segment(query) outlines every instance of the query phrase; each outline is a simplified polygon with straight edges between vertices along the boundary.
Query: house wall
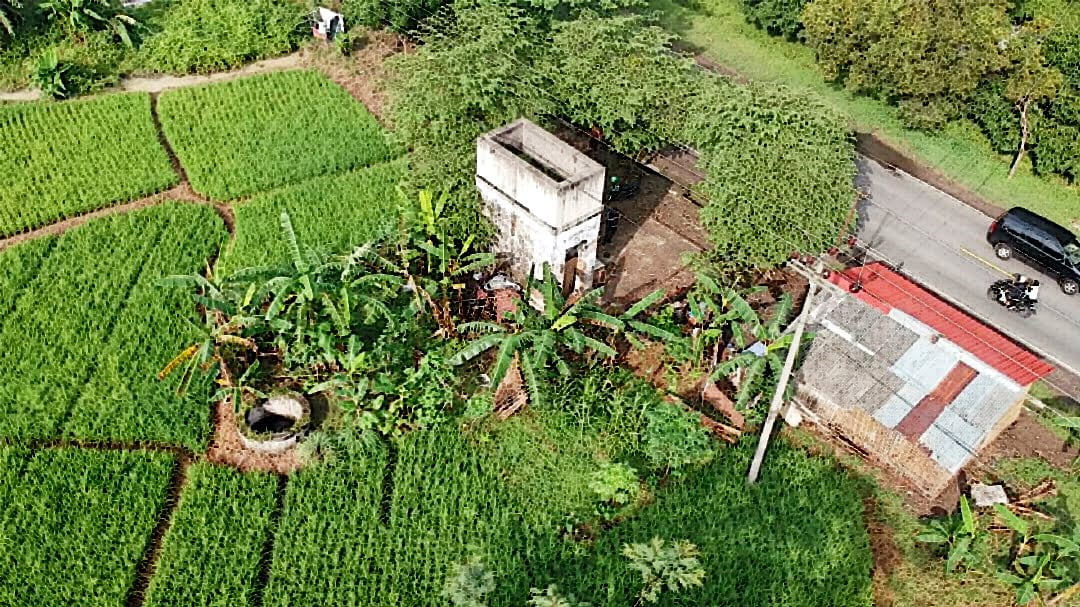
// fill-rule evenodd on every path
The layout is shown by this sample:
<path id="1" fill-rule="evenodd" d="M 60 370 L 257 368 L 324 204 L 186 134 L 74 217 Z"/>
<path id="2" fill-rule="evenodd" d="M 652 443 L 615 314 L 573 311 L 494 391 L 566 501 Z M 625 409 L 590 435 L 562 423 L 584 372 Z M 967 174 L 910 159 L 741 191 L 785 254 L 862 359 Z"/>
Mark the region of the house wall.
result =
<path id="1" fill-rule="evenodd" d="M 952 482 L 953 474 L 937 465 L 925 451 L 898 432 L 882 425 L 870 415 L 861 409 L 839 407 L 824 398 L 811 387 L 803 384 L 798 387 L 795 399 L 800 406 L 810 410 L 818 421 L 844 437 L 869 454 L 877 463 L 904 478 L 925 495 L 932 497 L 941 493 Z"/>

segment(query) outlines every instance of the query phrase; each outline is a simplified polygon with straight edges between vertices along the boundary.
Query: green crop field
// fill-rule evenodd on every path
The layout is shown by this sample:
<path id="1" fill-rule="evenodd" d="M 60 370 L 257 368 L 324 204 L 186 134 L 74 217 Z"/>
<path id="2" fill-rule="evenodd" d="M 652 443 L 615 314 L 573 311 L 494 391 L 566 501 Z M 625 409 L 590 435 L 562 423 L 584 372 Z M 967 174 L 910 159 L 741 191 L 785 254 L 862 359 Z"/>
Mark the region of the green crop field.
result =
<path id="1" fill-rule="evenodd" d="M 155 283 L 166 274 L 199 272 L 224 235 L 223 224 L 209 207 L 175 203 L 96 220 L 61 236 L 13 306 L 0 331 L 0 436 L 19 438 L 46 438 L 61 433 L 80 438 L 152 440 L 198 446 L 208 437 L 209 410 L 196 394 L 185 401 L 173 397 L 170 387 L 153 377 L 192 335 L 193 327 L 182 318 L 195 319 L 186 294 L 159 287 Z M 25 244 L 0 252 L 0 258 L 23 254 Z"/>
<path id="2" fill-rule="evenodd" d="M 326 253 L 342 253 L 381 235 L 396 222 L 399 196 L 395 188 L 405 173 L 403 161 L 395 161 L 334 176 L 320 177 L 255 197 L 236 206 L 236 239 L 221 258 L 218 273 L 225 275 L 242 267 L 274 264 L 287 260 L 287 252 L 281 239 L 280 214 L 282 210 L 288 210 L 295 229 L 305 245 L 316 248 Z"/>
<path id="3" fill-rule="evenodd" d="M 14 247 L 7 251 L 0 251 L 0 317 L 5 316 L 15 304 L 24 287 L 31 282 L 42 262 L 55 243 L 56 238 L 46 237 L 30 241 L 18 247 Z"/>
<path id="4" fill-rule="evenodd" d="M 640 584 L 619 552 L 623 542 L 644 542 L 654 536 L 689 539 L 701 546 L 707 583 L 678 604 L 764 606 L 870 605 L 871 548 L 862 521 L 862 502 L 856 482 L 826 461 L 807 458 L 804 453 L 777 442 L 761 483 L 747 490 L 744 475 L 752 447 L 749 443 L 727 450 L 703 471 L 671 484 L 637 516 L 604 533 L 592 547 L 564 540 L 555 524 L 545 527 L 524 524 L 523 518 L 562 520 L 561 496 L 551 495 L 546 504 L 507 485 L 507 471 L 527 463 L 509 461 L 498 444 L 483 448 L 452 429 L 408 436 L 391 458 L 379 449 L 339 454 L 334 463 L 302 471 L 289 482 L 265 604 L 279 606 L 317 602 L 326 605 L 442 605 L 439 592 L 449 566 L 475 552 L 481 554 L 498 581 L 490 605 L 519 605 L 530 589 L 554 583 L 597 606 L 623 607 L 632 604 Z M 433 482 L 453 470 L 452 482 Z"/>
<path id="5" fill-rule="evenodd" d="M 170 455 L 136 452 L 51 449 L 36 451 L 0 446 L 0 538 L 4 544 L 0 557 L 0 606 L 51 606 L 118 607 L 123 606 L 165 500 L 174 460 Z"/>
<path id="6" fill-rule="evenodd" d="M 271 518 L 275 505 L 276 480 L 273 476 L 255 473 L 245 474 L 234 470 L 197 462 L 188 469 L 187 480 L 157 563 L 144 605 L 148 607 L 171 607 L 217 605 L 251 605 L 261 552 L 270 530 Z"/>
<path id="7" fill-rule="evenodd" d="M 0 106 L 0 198 L 0 237 L 22 232 L 65 218 L 158 192 L 176 184 L 178 179 L 160 142 L 152 120 L 149 94 L 118 94 L 87 100 L 62 103 L 25 103 Z"/>
<path id="8" fill-rule="evenodd" d="M 392 155 L 382 129 L 368 110 L 337 85 L 317 73 L 308 71 L 286 71 L 164 93 L 158 101 L 163 130 L 179 158 L 194 189 L 216 200 L 229 200 L 317 176 L 382 162 Z"/>

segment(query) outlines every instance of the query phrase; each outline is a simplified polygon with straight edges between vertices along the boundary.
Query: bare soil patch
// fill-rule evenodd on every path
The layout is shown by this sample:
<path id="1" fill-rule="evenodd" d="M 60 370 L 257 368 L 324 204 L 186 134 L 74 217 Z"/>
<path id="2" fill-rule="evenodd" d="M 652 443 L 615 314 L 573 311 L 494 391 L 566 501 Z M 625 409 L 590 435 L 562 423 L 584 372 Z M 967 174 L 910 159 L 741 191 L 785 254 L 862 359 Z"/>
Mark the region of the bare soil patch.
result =
<path id="1" fill-rule="evenodd" d="M 254 451 L 246 448 L 241 440 L 233 409 L 228 403 L 216 403 L 213 409 L 214 432 L 210 447 L 206 455 L 207 460 L 213 463 L 234 467 L 242 471 L 261 471 L 281 475 L 287 475 L 299 469 L 304 464 L 294 448 L 279 454 L 269 454 Z"/>
<path id="2" fill-rule="evenodd" d="M 1032 411 L 1024 409 L 1015 423 L 1008 428 L 967 467 L 968 474 L 975 477 L 988 473 L 998 460 L 1013 458 L 1042 458 L 1058 469 L 1069 470 L 1072 463 L 1080 453 L 1075 447 L 1068 447 L 1062 439 L 1043 424 Z"/>
<path id="3" fill-rule="evenodd" d="M 383 31 L 366 31 L 359 45 L 346 58 L 330 47 L 312 47 L 304 51 L 302 56 L 304 64 L 318 70 L 347 91 L 356 99 L 365 105 L 384 127 L 389 127 L 389 100 L 385 85 L 389 74 L 384 62 L 394 55 L 403 51 L 396 35 Z"/>

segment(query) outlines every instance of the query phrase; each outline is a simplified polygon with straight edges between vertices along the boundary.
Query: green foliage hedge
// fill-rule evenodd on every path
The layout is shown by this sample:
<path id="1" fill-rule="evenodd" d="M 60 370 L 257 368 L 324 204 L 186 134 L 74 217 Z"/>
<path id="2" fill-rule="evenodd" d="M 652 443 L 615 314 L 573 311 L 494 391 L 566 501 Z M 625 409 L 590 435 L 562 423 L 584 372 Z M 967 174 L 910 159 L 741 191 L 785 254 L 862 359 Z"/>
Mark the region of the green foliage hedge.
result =
<path id="1" fill-rule="evenodd" d="M 159 141 L 151 116 L 149 95 L 132 93 L 105 96 L 95 99 L 62 103 L 40 102 L 0 106 L 0 203 L 0 237 L 32 229 L 58 220 L 161 191 L 177 183 L 179 177 L 173 172 L 168 156 Z"/>
<path id="2" fill-rule="evenodd" d="M 226 82 L 165 92 L 159 99 L 159 110 L 163 129 L 185 169 L 194 189 L 217 200 L 226 200 L 266 190 L 308 178 L 381 162 L 388 159 L 392 153 L 380 126 L 366 108 L 337 85 L 316 72 L 299 70 L 260 75 Z"/>
<path id="3" fill-rule="evenodd" d="M 172 607 L 218 605 L 251 605 L 263 547 L 271 528 L 271 517 L 275 509 L 277 478 L 268 474 L 246 473 L 201 462 L 190 465 L 187 471 L 186 482 L 160 553 L 144 604 L 148 607 Z"/>
<path id="4" fill-rule="evenodd" d="M 287 53 L 297 48 L 301 40 L 311 32 L 307 28 L 307 10 L 303 3 L 287 0 L 171 0 L 148 24 L 158 32 L 149 36 L 133 60 L 135 67 L 146 71 L 180 74 L 222 71 L 238 67 L 247 62 Z"/>
<path id="5" fill-rule="evenodd" d="M 77 605 L 89 607 L 116 607 L 124 604 L 164 503 L 174 461 L 172 456 L 159 453 L 59 449 L 31 450 L 6 446 L 0 448 L 0 536 L 5 546 L 0 561 L 0 605 Z"/>
<path id="6" fill-rule="evenodd" d="M 97 219 L 60 237 L 5 317 L 0 333 L 0 436 L 17 439 L 50 438 L 60 434 L 80 438 L 173 442 L 198 449 L 207 438 L 210 423 L 205 389 L 193 391 L 186 399 L 177 399 L 168 385 L 156 380 L 155 374 L 192 336 L 190 322 L 195 314 L 184 294 L 158 287 L 156 282 L 167 274 L 199 272 L 225 233 L 222 224 L 210 207 L 173 204 Z M 0 258 L 23 254 L 25 244 L 0 252 Z"/>
<path id="7" fill-rule="evenodd" d="M 280 212 L 287 209 L 295 229 L 307 246 L 315 247 L 325 254 L 343 253 L 383 235 L 397 223 L 400 200 L 396 188 L 406 172 L 404 162 L 396 161 L 337 175 L 317 178 L 252 198 L 235 206 L 236 222 L 236 237 L 218 264 L 217 273 L 224 276 L 244 267 L 276 264 L 288 261 L 286 246 L 281 237 Z"/>

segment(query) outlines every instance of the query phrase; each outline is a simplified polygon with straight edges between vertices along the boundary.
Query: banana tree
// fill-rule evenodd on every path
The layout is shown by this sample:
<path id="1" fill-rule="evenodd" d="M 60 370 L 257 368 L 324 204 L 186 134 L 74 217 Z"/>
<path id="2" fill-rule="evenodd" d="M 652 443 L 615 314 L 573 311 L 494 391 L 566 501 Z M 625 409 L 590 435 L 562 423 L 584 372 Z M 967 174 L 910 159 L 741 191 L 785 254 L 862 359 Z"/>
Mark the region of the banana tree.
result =
<path id="1" fill-rule="evenodd" d="M 946 550 L 946 559 L 945 568 L 947 572 L 954 572 L 962 565 L 974 564 L 975 558 L 972 552 L 972 545 L 985 532 L 980 528 L 966 496 L 961 496 L 959 512 L 941 519 L 934 519 L 928 522 L 925 531 L 915 538 L 921 542 L 942 545 Z"/>
<path id="2" fill-rule="evenodd" d="M 767 321 L 761 318 L 741 295 L 733 289 L 725 288 L 722 299 L 727 310 L 720 318 L 726 322 L 731 335 L 731 342 L 739 352 L 732 358 L 717 365 L 710 376 L 712 381 L 727 377 L 741 369 L 744 373 L 736 395 L 736 408 L 744 410 L 760 397 L 769 400 L 781 373 L 788 350 L 792 346 L 793 335 L 783 330 L 791 315 L 793 307 L 792 298 L 786 293 L 781 296 L 772 318 Z M 811 339 L 813 334 L 806 334 L 805 339 Z"/>
<path id="3" fill-rule="evenodd" d="M 124 13 L 106 0 L 42 0 L 37 7 L 46 13 L 48 18 L 58 22 L 72 33 L 77 33 L 99 30 L 110 30 L 128 47 L 134 47 L 134 35 L 140 24 L 132 17 Z"/>
<path id="4" fill-rule="evenodd" d="M 5 32 L 7 36 L 14 37 L 15 33 L 15 24 L 19 17 L 19 12 L 22 7 L 20 0 L 0 0 L 0 32 Z"/>
<path id="5" fill-rule="evenodd" d="M 626 325 L 624 321 L 603 311 L 596 303 L 603 294 L 603 287 L 599 287 L 577 298 L 564 298 L 549 265 L 544 264 L 544 280 L 537 284 L 530 278 L 524 291 L 529 294 L 535 289 L 541 294 L 543 303 L 542 310 L 538 311 L 525 304 L 518 305 L 516 310 L 509 314 L 509 325 L 484 321 L 464 323 L 457 328 L 461 333 L 481 335 L 468 343 L 449 360 L 452 365 L 461 365 L 492 349 L 498 349 L 491 377 L 492 385 L 498 385 L 506 375 L 516 357 L 519 362 L 533 405 L 543 402 L 537 374 L 540 370 L 552 367 L 562 376 L 570 376 L 571 370 L 567 359 L 571 353 L 588 358 L 594 353 L 612 359 L 618 354 L 609 343 L 592 336 L 591 332 L 599 331 L 608 335 L 622 331 Z"/>

